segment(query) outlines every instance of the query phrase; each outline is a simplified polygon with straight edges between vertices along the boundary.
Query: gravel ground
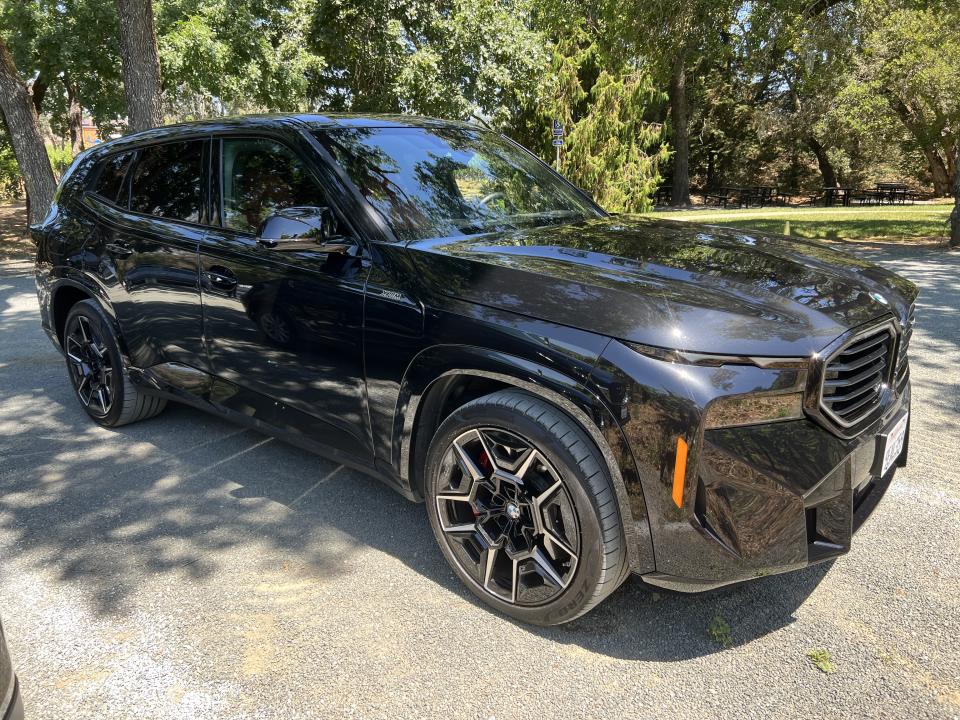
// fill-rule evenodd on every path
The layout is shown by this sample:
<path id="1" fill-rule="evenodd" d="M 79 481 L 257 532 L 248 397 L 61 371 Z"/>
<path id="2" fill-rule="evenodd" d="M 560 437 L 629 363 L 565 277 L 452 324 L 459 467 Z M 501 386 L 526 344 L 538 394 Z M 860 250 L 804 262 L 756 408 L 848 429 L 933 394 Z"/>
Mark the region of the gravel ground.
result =
<path id="1" fill-rule="evenodd" d="M 62 361 L 40 330 L 30 265 L 10 259 L 0 262 L 0 610 L 21 679 L 28 719 L 100 718 L 559 717 L 957 718 L 960 714 L 960 332 L 960 254 L 930 248 L 877 246 L 858 249 L 922 285 L 912 360 L 915 398 L 910 465 L 899 473 L 886 499 L 855 539 L 853 552 L 832 564 L 695 597 L 655 592 L 632 580 L 589 616 L 565 627 L 544 630 L 518 625 L 483 608 L 455 580 L 434 544 L 422 507 L 410 504 L 377 482 L 264 436 L 175 405 L 155 420 L 109 432 L 88 421 L 71 395 Z M 807 653 L 828 652 L 833 672 L 817 670 Z M 707 630 L 729 625 L 729 638 Z"/>

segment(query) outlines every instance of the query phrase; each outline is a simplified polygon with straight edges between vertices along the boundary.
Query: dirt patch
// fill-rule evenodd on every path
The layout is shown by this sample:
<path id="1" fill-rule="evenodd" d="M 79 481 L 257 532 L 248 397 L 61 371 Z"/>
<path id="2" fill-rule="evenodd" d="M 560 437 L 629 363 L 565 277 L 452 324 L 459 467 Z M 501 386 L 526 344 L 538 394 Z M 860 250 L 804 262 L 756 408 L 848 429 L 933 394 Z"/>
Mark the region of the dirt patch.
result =
<path id="1" fill-rule="evenodd" d="M 0 260 L 21 260 L 31 258 L 36 248 L 28 235 L 26 210 L 24 203 L 9 203 L 0 205 Z"/>

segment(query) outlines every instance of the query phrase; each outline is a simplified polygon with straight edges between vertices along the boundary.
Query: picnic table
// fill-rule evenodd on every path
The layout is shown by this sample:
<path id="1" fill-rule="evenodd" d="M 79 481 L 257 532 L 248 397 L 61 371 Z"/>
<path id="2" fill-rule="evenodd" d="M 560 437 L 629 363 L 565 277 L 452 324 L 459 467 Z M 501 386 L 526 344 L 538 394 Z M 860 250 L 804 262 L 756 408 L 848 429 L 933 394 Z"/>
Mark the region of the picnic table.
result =
<path id="1" fill-rule="evenodd" d="M 704 197 L 707 202 L 713 201 L 725 208 L 732 202 L 736 202 L 738 207 L 749 207 L 753 205 L 762 207 L 775 201 L 777 197 L 777 190 L 776 186 L 758 185 L 749 186 L 723 186 L 713 193 L 705 193 Z"/>
<path id="2" fill-rule="evenodd" d="M 849 206 L 851 201 L 852 195 L 855 189 L 848 187 L 824 187 L 823 190 L 824 205 L 827 207 L 832 207 L 836 205 Z"/>
<path id="3" fill-rule="evenodd" d="M 886 182 L 882 183 L 877 183 L 875 190 L 869 191 L 870 195 L 877 200 L 878 204 L 882 204 L 886 201 L 890 204 L 898 203 L 903 204 L 913 199 L 913 194 L 907 184 L 896 182 Z"/>
<path id="4" fill-rule="evenodd" d="M 672 198 L 672 185 L 660 185 L 655 192 L 654 200 L 655 204 L 665 204 L 670 202 Z"/>

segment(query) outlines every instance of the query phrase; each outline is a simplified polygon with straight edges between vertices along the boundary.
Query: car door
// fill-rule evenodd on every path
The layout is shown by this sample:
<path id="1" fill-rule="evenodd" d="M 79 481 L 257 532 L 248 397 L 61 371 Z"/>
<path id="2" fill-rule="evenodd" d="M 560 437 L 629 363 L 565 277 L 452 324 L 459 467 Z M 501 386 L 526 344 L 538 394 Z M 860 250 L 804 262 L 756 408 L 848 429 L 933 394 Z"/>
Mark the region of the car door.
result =
<path id="1" fill-rule="evenodd" d="M 207 176 L 207 139 L 199 138 L 147 146 L 107 158 L 85 202 L 98 217 L 98 231 L 87 255 L 98 258 L 97 272 L 108 293 L 134 366 L 146 367 L 165 362 L 175 362 L 203 368 L 207 364 L 203 342 L 198 265 L 198 244 L 204 234 Z"/>
<path id="2" fill-rule="evenodd" d="M 371 456 L 363 377 L 362 333 L 364 283 L 369 269 L 360 245 L 303 157 L 284 141 L 267 137 L 227 136 L 214 140 L 214 224 L 201 242 L 200 255 L 204 324 L 209 360 L 214 374 L 249 392 L 240 409 L 266 422 L 366 460 Z M 285 207 L 331 207 L 350 246 L 349 252 L 325 252 L 321 249 L 271 250 L 257 243 L 256 229 L 268 215 Z"/>

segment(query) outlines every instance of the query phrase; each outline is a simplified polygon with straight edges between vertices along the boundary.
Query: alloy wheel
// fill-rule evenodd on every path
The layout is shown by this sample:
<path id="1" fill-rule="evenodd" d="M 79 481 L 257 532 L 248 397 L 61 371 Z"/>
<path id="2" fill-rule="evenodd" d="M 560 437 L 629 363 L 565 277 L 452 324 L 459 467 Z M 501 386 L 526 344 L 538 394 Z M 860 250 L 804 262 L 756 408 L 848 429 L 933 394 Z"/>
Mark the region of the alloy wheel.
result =
<path id="1" fill-rule="evenodd" d="M 113 366 L 108 349 L 100 334 L 87 318 L 79 314 L 74 316 L 65 334 L 65 350 L 72 381 L 79 398 L 92 414 L 103 418 L 109 413 L 113 403 Z"/>
<path id="2" fill-rule="evenodd" d="M 573 502 L 561 477 L 544 454 L 529 441 L 503 429 L 489 427 L 469 430 L 453 440 L 445 454 L 435 501 L 443 536 L 461 569 L 486 592 L 504 601 L 521 606 L 536 606 L 552 601 L 568 587 L 576 571 L 580 549 L 580 534 Z"/>

